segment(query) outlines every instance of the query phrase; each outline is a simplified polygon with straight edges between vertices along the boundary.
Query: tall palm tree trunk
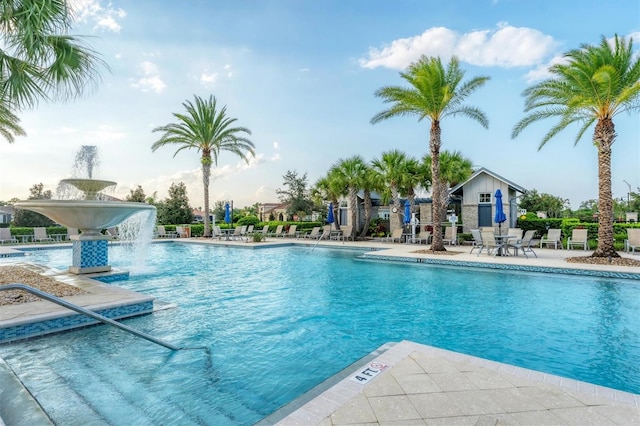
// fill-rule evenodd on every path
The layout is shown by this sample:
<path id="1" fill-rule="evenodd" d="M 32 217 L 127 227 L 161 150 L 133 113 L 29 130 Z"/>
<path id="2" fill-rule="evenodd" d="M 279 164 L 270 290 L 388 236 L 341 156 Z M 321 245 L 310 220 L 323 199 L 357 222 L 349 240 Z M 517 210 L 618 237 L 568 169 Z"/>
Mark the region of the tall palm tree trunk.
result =
<path id="1" fill-rule="evenodd" d="M 598 176 L 599 182 L 598 205 L 599 215 L 598 238 L 598 246 L 591 257 L 620 257 L 614 247 L 613 222 L 613 204 L 611 184 L 611 147 L 616 137 L 614 124 L 610 117 L 597 122 L 594 132 L 594 143 L 598 151 Z"/>
<path id="2" fill-rule="evenodd" d="M 348 237 L 352 237 L 356 234 L 357 228 L 357 214 L 358 210 L 357 205 L 357 188 L 349 188 L 349 200 L 351 220 L 351 235 Z"/>
<path id="3" fill-rule="evenodd" d="M 210 234 L 210 219 L 209 196 L 210 171 L 211 169 L 211 160 L 207 161 L 203 156 L 202 166 L 203 176 L 204 198 L 204 236 L 209 238 Z"/>
<path id="4" fill-rule="evenodd" d="M 365 188 L 364 193 L 364 221 L 363 228 L 360 234 L 360 238 L 365 238 L 367 234 L 369 226 L 371 221 L 372 210 L 371 191 Z"/>
<path id="5" fill-rule="evenodd" d="M 398 222 L 401 227 L 403 224 L 403 212 L 401 208 L 400 200 L 397 185 L 393 182 L 390 187 L 393 203 L 393 205 L 396 210 L 396 214 Z"/>
<path id="6" fill-rule="evenodd" d="M 431 249 L 434 251 L 446 251 L 443 241 L 442 229 L 441 222 L 442 224 L 443 209 L 441 208 L 442 192 L 443 190 L 440 175 L 440 163 L 439 156 L 441 144 L 441 131 L 438 120 L 433 120 L 430 132 L 430 153 L 432 161 L 431 164 L 432 186 L 432 205 L 433 227 L 433 236 Z"/>

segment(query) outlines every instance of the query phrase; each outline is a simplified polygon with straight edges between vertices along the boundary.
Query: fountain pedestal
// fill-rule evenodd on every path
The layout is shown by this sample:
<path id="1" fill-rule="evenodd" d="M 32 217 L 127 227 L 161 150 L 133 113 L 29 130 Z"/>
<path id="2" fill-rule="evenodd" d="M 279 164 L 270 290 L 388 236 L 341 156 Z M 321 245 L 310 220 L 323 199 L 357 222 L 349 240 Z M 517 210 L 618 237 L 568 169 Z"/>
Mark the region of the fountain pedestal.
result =
<path id="1" fill-rule="evenodd" d="M 111 271 L 111 267 L 108 263 L 108 242 L 112 237 L 101 235 L 86 235 L 83 234 L 71 236 L 72 246 L 72 264 L 69 268 L 70 272 L 76 274 L 87 274 L 105 272 Z"/>

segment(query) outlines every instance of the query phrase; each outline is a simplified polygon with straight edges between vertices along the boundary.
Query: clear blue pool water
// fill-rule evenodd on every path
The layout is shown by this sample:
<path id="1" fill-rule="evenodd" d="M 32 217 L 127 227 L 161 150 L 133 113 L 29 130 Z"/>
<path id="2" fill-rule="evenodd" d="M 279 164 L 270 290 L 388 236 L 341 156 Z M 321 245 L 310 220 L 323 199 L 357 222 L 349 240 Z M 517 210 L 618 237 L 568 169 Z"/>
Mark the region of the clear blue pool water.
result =
<path id="1" fill-rule="evenodd" d="M 356 259 L 361 252 L 293 247 L 253 250 L 171 243 L 150 246 L 147 266 L 117 284 L 178 305 L 174 308 L 124 322 L 177 345 L 209 347 L 211 359 L 203 350 L 172 352 L 114 329 L 101 326 L 13 344 L 0 345 L 0 357 L 5 359 L 58 424 L 178 424 L 245 425 L 254 423 L 388 341 L 409 340 L 640 394 L 640 284 L 636 281 L 402 264 L 368 262 Z M 30 253 L 29 260 L 65 270 L 70 263 L 70 250 L 45 250 Z M 130 255 L 117 246 L 109 249 L 112 266 L 126 266 Z"/>

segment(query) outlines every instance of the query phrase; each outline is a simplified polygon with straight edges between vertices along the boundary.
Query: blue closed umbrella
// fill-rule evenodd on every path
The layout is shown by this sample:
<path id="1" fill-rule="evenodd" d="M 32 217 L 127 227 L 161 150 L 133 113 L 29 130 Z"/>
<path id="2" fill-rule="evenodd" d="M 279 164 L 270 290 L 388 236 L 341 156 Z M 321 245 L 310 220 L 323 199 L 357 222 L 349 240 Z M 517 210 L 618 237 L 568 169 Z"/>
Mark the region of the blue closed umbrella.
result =
<path id="1" fill-rule="evenodd" d="M 232 223 L 231 222 L 230 206 L 229 203 L 225 203 L 225 214 L 224 221 L 228 224 Z"/>
<path id="2" fill-rule="evenodd" d="M 334 223 L 335 221 L 333 209 L 333 205 L 331 202 L 328 207 L 327 223 L 330 225 Z"/>
<path id="3" fill-rule="evenodd" d="M 495 193 L 496 205 L 496 210 L 494 220 L 494 222 L 499 224 L 499 234 L 501 234 L 501 224 L 507 220 L 506 216 L 503 209 L 502 194 L 500 189 L 497 189 Z"/>
<path id="4" fill-rule="evenodd" d="M 403 223 L 405 224 L 409 224 L 411 221 L 411 210 L 410 201 L 408 200 L 405 201 L 404 210 L 404 214 Z"/>

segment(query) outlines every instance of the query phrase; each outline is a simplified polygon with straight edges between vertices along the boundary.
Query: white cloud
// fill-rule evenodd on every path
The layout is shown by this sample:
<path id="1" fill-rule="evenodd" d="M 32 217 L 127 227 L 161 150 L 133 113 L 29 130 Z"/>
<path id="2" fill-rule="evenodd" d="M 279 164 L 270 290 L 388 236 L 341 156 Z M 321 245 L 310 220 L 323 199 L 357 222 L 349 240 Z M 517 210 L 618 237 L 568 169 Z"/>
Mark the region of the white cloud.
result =
<path id="1" fill-rule="evenodd" d="M 166 86 L 166 85 L 159 75 L 159 69 L 153 62 L 146 61 L 139 64 L 140 73 L 142 76 L 132 83 L 132 87 L 140 89 L 144 92 L 148 91 L 152 91 L 159 94 Z"/>
<path id="2" fill-rule="evenodd" d="M 231 66 L 230 64 L 226 64 L 224 67 L 225 72 L 226 70 L 227 76 L 228 78 L 232 78 L 234 74 L 235 73 L 231 70 Z"/>
<path id="3" fill-rule="evenodd" d="M 69 4 L 75 18 L 79 22 L 87 22 L 93 24 L 94 30 L 103 30 L 115 32 L 120 32 L 121 26 L 116 19 L 122 19 L 126 16 L 126 12 L 120 8 L 116 9 L 112 7 L 111 3 L 107 3 L 106 7 L 102 7 L 100 0 L 70 0 Z"/>
<path id="4" fill-rule="evenodd" d="M 528 72 L 525 76 L 526 82 L 530 83 L 542 80 L 551 77 L 552 75 L 549 71 L 550 67 L 556 64 L 566 63 L 567 61 L 563 55 L 555 55 L 551 60 L 544 64 L 539 65 L 534 69 Z"/>
<path id="5" fill-rule="evenodd" d="M 200 82 L 204 85 L 210 86 L 214 85 L 218 77 L 218 73 L 213 72 L 215 73 L 208 73 L 210 74 L 202 73 L 200 77 Z"/>
<path id="6" fill-rule="evenodd" d="M 480 66 L 499 66 L 503 67 L 532 66 L 538 64 L 554 50 L 557 44 L 552 38 L 535 29 L 511 26 L 501 21 L 494 30 L 479 30 L 461 34 L 445 27 L 434 27 L 417 36 L 395 40 L 383 48 L 371 48 L 367 57 L 359 59 L 359 64 L 365 68 L 385 67 L 400 70 L 404 69 L 422 55 L 442 57 L 443 61 L 448 61 L 451 56 L 455 55 L 459 57 L 461 61 Z"/>

